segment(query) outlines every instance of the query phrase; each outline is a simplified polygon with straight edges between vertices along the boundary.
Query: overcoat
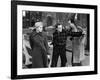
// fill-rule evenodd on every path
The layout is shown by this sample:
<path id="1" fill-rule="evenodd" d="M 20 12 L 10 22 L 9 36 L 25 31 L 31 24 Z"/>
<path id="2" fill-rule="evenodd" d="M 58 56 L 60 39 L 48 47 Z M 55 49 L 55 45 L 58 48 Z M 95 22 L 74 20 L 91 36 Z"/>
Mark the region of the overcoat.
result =
<path id="1" fill-rule="evenodd" d="M 37 33 L 35 30 L 30 34 L 29 41 L 30 39 L 30 45 L 32 49 L 32 68 L 42 68 L 47 67 L 48 63 L 48 61 L 47 56 L 49 47 L 48 46 L 46 35 L 42 32 Z"/>

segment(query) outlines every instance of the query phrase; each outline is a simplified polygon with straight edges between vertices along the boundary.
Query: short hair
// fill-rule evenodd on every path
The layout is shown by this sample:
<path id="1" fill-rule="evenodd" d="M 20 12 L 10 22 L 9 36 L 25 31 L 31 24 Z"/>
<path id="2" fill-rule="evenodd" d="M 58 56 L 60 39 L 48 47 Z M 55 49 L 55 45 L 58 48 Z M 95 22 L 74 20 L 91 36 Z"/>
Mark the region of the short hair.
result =
<path id="1" fill-rule="evenodd" d="M 58 28 L 59 25 L 63 25 L 59 23 L 58 22 L 55 26 L 55 28 Z"/>

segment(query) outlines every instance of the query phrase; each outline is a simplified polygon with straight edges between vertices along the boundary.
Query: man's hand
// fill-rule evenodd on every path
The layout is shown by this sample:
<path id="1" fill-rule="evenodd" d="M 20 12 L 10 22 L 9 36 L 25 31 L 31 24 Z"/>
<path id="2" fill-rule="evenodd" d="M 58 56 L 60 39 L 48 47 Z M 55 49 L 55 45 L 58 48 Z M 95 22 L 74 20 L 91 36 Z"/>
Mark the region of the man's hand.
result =
<path id="1" fill-rule="evenodd" d="M 86 35 L 86 31 L 83 31 L 82 34 Z"/>

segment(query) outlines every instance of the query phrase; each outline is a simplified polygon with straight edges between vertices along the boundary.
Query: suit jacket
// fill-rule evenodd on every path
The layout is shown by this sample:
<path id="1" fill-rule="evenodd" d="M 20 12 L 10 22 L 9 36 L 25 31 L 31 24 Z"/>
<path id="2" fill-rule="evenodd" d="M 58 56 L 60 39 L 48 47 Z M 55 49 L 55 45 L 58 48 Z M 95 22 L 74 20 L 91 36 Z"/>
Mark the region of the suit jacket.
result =
<path id="1" fill-rule="evenodd" d="M 67 31 L 63 30 L 62 32 L 55 31 L 53 34 L 53 42 L 52 42 L 54 46 L 61 45 L 66 45 L 66 41 L 68 36 L 76 37 L 80 37 L 82 34 L 82 32 L 75 32 Z"/>

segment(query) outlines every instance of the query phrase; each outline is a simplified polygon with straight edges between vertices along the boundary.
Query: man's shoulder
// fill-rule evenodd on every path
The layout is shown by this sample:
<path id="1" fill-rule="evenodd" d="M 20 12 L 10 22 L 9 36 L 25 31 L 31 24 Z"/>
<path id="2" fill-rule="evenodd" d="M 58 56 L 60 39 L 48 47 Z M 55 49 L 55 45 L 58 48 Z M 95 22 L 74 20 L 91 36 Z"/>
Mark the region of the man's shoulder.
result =
<path id="1" fill-rule="evenodd" d="M 58 32 L 56 29 L 53 34 L 57 34 Z"/>
<path id="2" fill-rule="evenodd" d="M 64 30 L 63 28 L 62 32 L 66 32 L 65 28 Z"/>
<path id="3" fill-rule="evenodd" d="M 43 30 L 42 34 L 43 36 L 47 36 L 47 32 L 44 32 Z"/>
<path id="4" fill-rule="evenodd" d="M 63 35 L 64 34 L 68 33 L 68 31 L 66 30 L 62 30 Z"/>
<path id="5" fill-rule="evenodd" d="M 30 34 L 30 36 L 35 36 L 37 34 L 36 31 L 33 30 Z"/>

